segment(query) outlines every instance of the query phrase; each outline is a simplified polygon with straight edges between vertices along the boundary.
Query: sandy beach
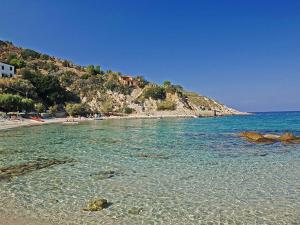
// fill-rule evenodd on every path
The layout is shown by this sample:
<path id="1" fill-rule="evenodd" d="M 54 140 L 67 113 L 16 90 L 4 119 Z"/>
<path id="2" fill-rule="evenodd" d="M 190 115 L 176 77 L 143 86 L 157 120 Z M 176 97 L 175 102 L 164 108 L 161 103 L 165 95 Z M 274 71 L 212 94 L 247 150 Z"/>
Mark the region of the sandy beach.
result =
<path id="1" fill-rule="evenodd" d="M 15 120 L 6 120 L 0 121 L 0 130 L 4 130 L 9 129 L 26 126 L 35 126 L 47 124 L 56 123 L 61 123 L 65 121 L 67 119 L 65 118 L 53 118 L 51 119 L 44 119 L 44 122 L 41 122 L 29 119 Z"/>
<path id="2" fill-rule="evenodd" d="M 36 126 L 49 124 L 56 123 L 61 123 L 65 122 L 68 118 L 53 118 L 49 119 L 43 119 L 43 122 L 36 121 L 31 119 L 11 120 L 4 120 L 0 121 L 0 130 L 3 130 L 15 128 L 27 126 Z M 148 115 L 141 114 L 137 115 L 119 116 L 102 117 L 103 120 L 114 119 L 151 119 L 170 118 L 195 118 L 195 116 L 191 115 L 170 115 L 166 114 L 156 115 Z M 74 118 L 75 123 L 76 122 L 81 122 L 85 121 L 94 120 L 95 119 L 91 118 L 82 117 L 80 118 Z"/>

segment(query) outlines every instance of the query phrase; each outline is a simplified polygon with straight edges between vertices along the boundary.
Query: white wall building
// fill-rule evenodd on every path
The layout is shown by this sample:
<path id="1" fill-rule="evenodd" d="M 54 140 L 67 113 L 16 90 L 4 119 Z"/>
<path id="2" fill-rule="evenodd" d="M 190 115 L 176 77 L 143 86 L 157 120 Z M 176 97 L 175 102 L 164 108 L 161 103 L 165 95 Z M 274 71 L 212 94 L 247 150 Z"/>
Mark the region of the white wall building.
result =
<path id="1" fill-rule="evenodd" d="M 0 78 L 7 77 L 15 77 L 15 70 L 14 66 L 0 62 Z"/>

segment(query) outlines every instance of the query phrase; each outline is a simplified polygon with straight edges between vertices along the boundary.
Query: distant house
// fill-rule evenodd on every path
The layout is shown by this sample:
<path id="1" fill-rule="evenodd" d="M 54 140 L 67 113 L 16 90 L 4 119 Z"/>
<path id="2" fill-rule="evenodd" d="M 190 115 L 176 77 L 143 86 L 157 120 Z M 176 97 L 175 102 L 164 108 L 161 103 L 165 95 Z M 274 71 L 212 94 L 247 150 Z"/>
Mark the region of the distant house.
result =
<path id="1" fill-rule="evenodd" d="M 124 85 L 132 86 L 136 85 L 136 83 L 132 77 L 130 76 L 120 76 L 120 82 Z"/>
<path id="2" fill-rule="evenodd" d="M 15 70 L 14 66 L 0 62 L 0 78 L 7 77 L 15 77 Z"/>

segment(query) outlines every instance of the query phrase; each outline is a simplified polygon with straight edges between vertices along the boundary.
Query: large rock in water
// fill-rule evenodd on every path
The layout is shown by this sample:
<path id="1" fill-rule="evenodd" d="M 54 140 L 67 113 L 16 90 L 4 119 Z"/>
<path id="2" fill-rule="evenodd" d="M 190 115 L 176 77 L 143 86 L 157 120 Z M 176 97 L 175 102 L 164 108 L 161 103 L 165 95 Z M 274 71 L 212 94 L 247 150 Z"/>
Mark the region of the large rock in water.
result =
<path id="1" fill-rule="evenodd" d="M 262 134 L 254 132 L 241 132 L 240 135 L 242 137 L 244 137 L 248 139 L 253 140 L 255 141 L 259 139 L 264 138 L 264 136 Z"/>
<path id="2" fill-rule="evenodd" d="M 241 132 L 240 135 L 241 137 L 245 137 L 249 142 L 265 144 L 271 144 L 277 142 L 277 140 L 272 138 L 265 137 L 265 136 L 259 133 L 253 132 Z"/>
<path id="3" fill-rule="evenodd" d="M 108 206 L 108 203 L 106 199 L 100 198 L 95 200 L 94 200 L 88 203 L 86 207 L 82 209 L 85 211 L 99 211 Z"/>
<path id="4" fill-rule="evenodd" d="M 279 140 L 280 135 L 272 134 L 264 134 L 263 136 L 266 138 L 270 139 Z"/>
<path id="5" fill-rule="evenodd" d="M 254 132 L 241 132 L 240 135 L 241 137 L 245 137 L 249 142 L 256 143 L 271 144 L 280 141 L 284 143 L 291 144 L 300 144 L 300 137 L 296 137 L 294 134 L 290 133 L 285 133 L 282 135 L 281 136 L 273 134 L 262 134 Z"/>
<path id="6" fill-rule="evenodd" d="M 291 133 L 285 133 L 279 137 L 279 140 L 283 142 L 286 142 L 297 139 L 295 135 Z"/>
<path id="7" fill-rule="evenodd" d="M 296 137 L 294 134 L 290 133 L 285 133 L 279 137 L 279 139 L 281 142 L 288 143 L 296 144 L 300 144 L 300 137 Z"/>

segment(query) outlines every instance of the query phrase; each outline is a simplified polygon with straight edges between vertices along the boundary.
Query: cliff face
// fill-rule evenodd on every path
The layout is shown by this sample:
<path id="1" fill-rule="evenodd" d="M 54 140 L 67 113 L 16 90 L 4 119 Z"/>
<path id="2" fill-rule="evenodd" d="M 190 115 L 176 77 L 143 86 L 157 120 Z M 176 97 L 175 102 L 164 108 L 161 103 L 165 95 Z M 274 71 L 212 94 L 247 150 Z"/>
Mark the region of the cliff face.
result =
<path id="1" fill-rule="evenodd" d="M 90 66 L 86 67 L 76 65 L 69 61 L 39 53 L 32 50 L 20 48 L 15 46 L 11 43 L 0 41 L 0 61 L 15 65 L 18 76 L 12 83 L 16 82 L 25 81 L 30 83 L 24 75 L 24 70 L 30 70 L 38 76 L 58 80 L 61 88 L 75 96 L 77 96 L 79 101 L 84 104 L 92 112 L 100 112 L 114 114 L 163 115 L 198 116 L 231 115 L 241 114 L 241 112 L 230 108 L 214 100 L 196 93 L 188 92 L 178 85 L 174 85 L 169 82 L 159 85 L 144 80 L 142 76 L 134 77 L 123 76 L 120 72 L 104 71 L 99 67 Z M 32 98 L 37 102 L 46 102 L 48 107 L 59 101 L 44 101 L 43 96 L 38 92 L 38 88 L 33 83 L 29 93 L 33 93 Z M 6 82 L 1 82 L 0 93 L 9 92 L 9 88 L 5 88 Z M 58 103 L 63 106 L 69 100 L 65 100 Z M 21 91 L 16 94 L 23 95 Z"/>

